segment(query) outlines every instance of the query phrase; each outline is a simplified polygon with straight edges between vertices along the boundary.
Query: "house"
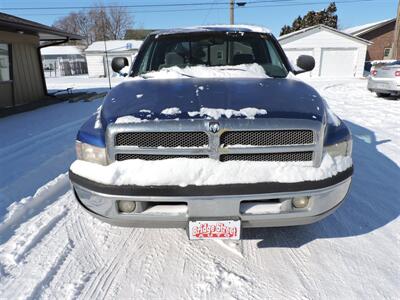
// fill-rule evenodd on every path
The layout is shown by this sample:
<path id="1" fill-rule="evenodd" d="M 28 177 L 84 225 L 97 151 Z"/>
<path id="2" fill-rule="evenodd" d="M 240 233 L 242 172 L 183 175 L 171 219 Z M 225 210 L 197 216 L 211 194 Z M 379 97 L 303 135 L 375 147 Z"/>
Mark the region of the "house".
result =
<path id="1" fill-rule="evenodd" d="M 44 47 L 69 41 L 83 39 L 80 36 L 64 32 L 51 27 L 0 12 L 0 109 L 26 105 L 31 103 L 40 102 L 47 94 L 47 89 L 44 76 L 40 51 Z"/>
<path id="2" fill-rule="evenodd" d="M 42 61 L 46 77 L 65 76 L 78 75 L 83 74 L 87 74 L 87 65 L 85 56 L 84 56 L 82 47 L 76 46 L 52 46 L 41 49 Z"/>
<path id="3" fill-rule="evenodd" d="M 367 47 L 371 42 L 363 39 L 343 32 L 324 25 L 317 25 L 281 36 L 278 39 L 286 54 L 294 64 L 297 57 L 302 54 L 314 56 L 316 64 L 314 70 L 300 75 L 300 77 L 343 77 L 347 78 L 354 77 L 362 77 L 363 73 Z"/>
<path id="4" fill-rule="evenodd" d="M 371 23 L 349 28 L 342 31 L 346 33 L 372 42 L 368 47 L 366 61 L 390 59 L 392 55 L 391 54 L 391 50 L 394 42 L 395 32 L 396 19 L 394 18 Z M 399 51 L 396 59 L 400 59 L 400 51 Z"/>
<path id="5" fill-rule="evenodd" d="M 131 65 L 134 56 L 135 56 L 138 51 L 143 41 L 137 40 L 111 40 L 106 42 L 102 41 L 98 41 L 91 44 L 85 51 L 86 58 L 88 67 L 88 73 L 90 77 L 100 77 L 115 76 L 116 74 L 112 71 L 111 66 L 112 59 L 115 57 L 126 57 Z"/>

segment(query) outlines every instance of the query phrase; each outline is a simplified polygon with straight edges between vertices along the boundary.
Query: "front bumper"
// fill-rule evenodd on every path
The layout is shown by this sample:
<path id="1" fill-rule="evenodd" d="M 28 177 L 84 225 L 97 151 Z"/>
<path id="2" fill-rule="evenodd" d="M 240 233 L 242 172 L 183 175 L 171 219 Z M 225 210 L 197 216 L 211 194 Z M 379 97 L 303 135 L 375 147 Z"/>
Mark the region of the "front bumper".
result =
<path id="1" fill-rule="evenodd" d="M 134 186 L 112 186 L 100 184 L 79 176 L 70 171 L 70 178 L 77 200 L 87 212 L 108 223 L 120 226 L 147 227 L 178 227 L 185 228 L 190 220 L 209 220 L 240 219 L 243 227 L 268 227 L 301 225 L 316 222 L 333 212 L 343 202 L 350 186 L 353 169 L 349 168 L 333 177 L 319 181 L 294 183 L 266 183 L 208 186 L 190 186 L 186 187 L 170 186 L 152 186 L 148 187 Z M 133 214 L 119 213 L 117 206 L 117 200 L 127 200 L 136 201 L 138 207 Z M 310 198 L 309 204 L 306 208 L 300 209 L 292 207 L 292 198 L 305 196 Z"/>
<path id="2" fill-rule="evenodd" d="M 368 81 L 368 85 L 367 87 L 369 91 L 374 92 L 392 94 L 400 94 L 400 80 L 399 80 L 395 78 L 377 78 L 369 77 Z"/>

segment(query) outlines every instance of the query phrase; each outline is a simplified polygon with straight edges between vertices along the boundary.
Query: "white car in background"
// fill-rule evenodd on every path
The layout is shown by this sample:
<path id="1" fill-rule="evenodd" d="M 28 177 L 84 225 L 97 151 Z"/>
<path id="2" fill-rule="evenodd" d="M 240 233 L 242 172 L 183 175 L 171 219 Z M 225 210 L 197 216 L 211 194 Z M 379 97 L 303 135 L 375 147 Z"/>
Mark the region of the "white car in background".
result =
<path id="1" fill-rule="evenodd" d="M 398 96 L 400 95 L 400 60 L 396 61 L 391 61 L 385 62 L 383 61 L 377 62 L 372 66 L 368 80 L 368 90 L 376 93 L 378 97 L 384 97 L 393 95 Z"/>

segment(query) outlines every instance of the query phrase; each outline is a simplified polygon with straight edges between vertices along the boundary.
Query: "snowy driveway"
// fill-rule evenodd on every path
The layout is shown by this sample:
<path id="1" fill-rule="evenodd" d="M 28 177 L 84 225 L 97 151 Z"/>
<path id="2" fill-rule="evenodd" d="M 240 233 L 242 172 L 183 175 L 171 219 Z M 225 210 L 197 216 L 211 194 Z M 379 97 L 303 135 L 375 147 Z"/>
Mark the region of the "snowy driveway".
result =
<path id="1" fill-rule="evenodd" d="M 355 173 L 349 197 L 336 213 L 318 223 L 301 227 L 244 230 L 244 241 L 237 246 L 214 241 L 189 242 L 184 230 L 137 229 L 112 227 L 96 220 L 84 213 L 73 199 L 66 172 L 74 157 L 73 140 L 78 127 L 100 105 L 100 101 L 58 104 L 0 120 L 0 298 L 12 299 L 68 299 L 72 298 L 93 299 L 274 299 L 278 298 L 289 299 L 399 299 L 400 273 L 400 101 L 381 99 L 366 91 L 366 80 L 316 81 L 311 82 L 327 100 L 332 109 L 347 122 L 353 132 Z"/>

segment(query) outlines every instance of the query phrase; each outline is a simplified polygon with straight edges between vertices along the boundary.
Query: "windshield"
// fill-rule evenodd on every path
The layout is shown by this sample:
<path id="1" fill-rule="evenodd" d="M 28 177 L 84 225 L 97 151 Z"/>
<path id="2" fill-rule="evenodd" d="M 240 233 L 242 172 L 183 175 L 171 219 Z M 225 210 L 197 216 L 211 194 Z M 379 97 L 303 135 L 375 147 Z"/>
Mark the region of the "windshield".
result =
<path id="1" fill-rule="evenodd" d="M 153 37 L 151 42 L 147 44 L 138 58 L 136 75 L 142 75 L 149 72 L 159 71 L 166 68 L 177 67 L 182 68 L 196 66 L 217 67 L 230 66 L 234 66 L 246 64 L 256 64 L 260 65 L 268 76 L 273 77 L 286 77 L 288 72 L 274 44 L 268 35 L 257 34 L 253 33 L 216 33 L 212 33 L 169 35 Z"/>

